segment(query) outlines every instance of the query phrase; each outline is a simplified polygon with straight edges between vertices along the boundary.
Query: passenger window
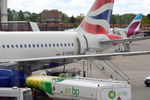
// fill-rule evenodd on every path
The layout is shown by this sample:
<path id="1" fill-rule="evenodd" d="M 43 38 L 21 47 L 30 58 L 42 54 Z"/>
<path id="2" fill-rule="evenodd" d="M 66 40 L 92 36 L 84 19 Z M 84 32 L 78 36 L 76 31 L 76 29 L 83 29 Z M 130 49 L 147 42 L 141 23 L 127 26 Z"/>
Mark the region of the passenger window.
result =
<path id="1" fill-rule="evenodd" d="M 27 48 L 27 45 L 25 43 L 24 47 Z"/>
<path id="2" fill-rule="evenodd" d="M 7 45 L 7 48 L 9 48 L 9 45 Z"/>
<path id="3" fill-rule="evenodd" d="M 53 44 L 53 47 L 55 47 L 55 44 Z"/>
<path id="4" fill-rule="evenodd" d="M 22 48 L 22 45 L 20 43 L 20 48 Z"/>
<path id="5" fill-rule="evenodd" d="M 14 48 L 14 45 L 11 45 L 12 48 Z"/>
<path id="6" fill-rule="evenodd" d="M 18 45 L 16 45 L 16 48 L 18 48 Z"/>
<path id="7" fill-rule="evenodd" d="M 34 49 L 35 48 L 35 44 L 33 44 Z"/>
<path id="8" fill-rule="evenodd" d="M 4 48 L 5 48 L 5 45 L 1 46 Z"/>
<path id="9" fill-rule="evenodd" d="M 51 47 L 51 44 L 49 44 L 49 47 Z"/>
<path id="10" fill-rule="evenodd" d="M 43 44 L 41 44 L 41 47 L 43 47 Z"/>
<path id="11" fill-rule="evenodd" d="M 47 47 L 47 44 L 45 44 L 45 47 Z"/>
<path id="12" fill-rule="evenodd" d="M 57 44 L 57 47 L 59 47 L 59 44 Z"/>
<path id="13" fill-rule="evenodd" d="M 63 46 L 62 42 L 61 45 L 60 43 L 61 47 Z"/>
<path id="14" fill-rule="evenodd" d="M 73 46 L 74 46 L 73 42 L 72 45 Z"/>
<path id="15" fill-rule="evenodd" d="M 66 43 L 64 45 L 66 48 Z"/>
<path id="16" fill-rule="evenodd" d="M 37 44 L 38 49 L 39 48 L 39 44 Z"/>
<path id="17" fill-rule="evenodd" d="M 68 43 L 68 46 L 70 46 L 70 43 Z"/>
<path id="18" fill-rule="evenodd" d="M 30 49 L 31 47 L 30 43 L 29 45 L 28 45 Z"/>

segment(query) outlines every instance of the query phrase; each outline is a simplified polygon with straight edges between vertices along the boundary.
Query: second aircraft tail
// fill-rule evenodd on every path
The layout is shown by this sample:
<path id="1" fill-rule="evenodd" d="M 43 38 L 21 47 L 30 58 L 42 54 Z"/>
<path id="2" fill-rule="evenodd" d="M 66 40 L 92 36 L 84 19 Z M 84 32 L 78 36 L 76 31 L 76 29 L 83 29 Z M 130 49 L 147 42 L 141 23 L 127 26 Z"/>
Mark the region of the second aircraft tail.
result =
<path id="1" fill-rule="evenodd" d="M 135 34 L 135 32 L 140 30 L 140 26 L 143 15 L 144 14 L 138 14 L 129 25 L 127 28 L 126 32 L 128 33 L 126 33 L 127 37 L 129 37 Z"/>

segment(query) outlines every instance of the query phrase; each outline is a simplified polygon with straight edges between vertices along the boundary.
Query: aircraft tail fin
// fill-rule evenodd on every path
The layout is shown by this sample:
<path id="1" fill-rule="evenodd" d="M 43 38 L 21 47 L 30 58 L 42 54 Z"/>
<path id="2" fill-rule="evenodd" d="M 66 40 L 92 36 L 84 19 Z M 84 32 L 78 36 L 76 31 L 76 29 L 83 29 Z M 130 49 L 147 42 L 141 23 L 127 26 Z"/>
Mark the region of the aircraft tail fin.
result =
<path id="1" fill-rule="evenodd" d="M 139 30 L 140 30 L 140 26 L 143 15 L 144 14 L 138 14 L 129 25 L 130 26 L 128 26 L 126 31 L 127 31 L 126 35 L 128 36 L 126 37 L 129 37 L 133 35 L 134 35 L 135 32 Z"/>
<path id="2" fill-rule="evenodd" d="M 79 26 L 78 29 L 84 33 L 85 34 L 89 34 L 87 33 L 92 34 L 107 34 L 110 27 L 110 22 L 112 14 L 113 4 L 114 6 L 114 0 L 95 0 L 94 4 L 93 5 L 86 16 L 85 17 Z"/>

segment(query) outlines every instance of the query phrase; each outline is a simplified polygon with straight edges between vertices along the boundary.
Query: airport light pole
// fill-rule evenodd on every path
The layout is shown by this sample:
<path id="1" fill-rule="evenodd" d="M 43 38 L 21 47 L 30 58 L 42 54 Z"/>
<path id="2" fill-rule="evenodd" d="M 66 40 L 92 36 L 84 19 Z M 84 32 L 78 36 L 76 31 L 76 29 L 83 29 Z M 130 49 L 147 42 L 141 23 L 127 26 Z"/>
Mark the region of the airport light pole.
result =
<path id="1" fill-rule="evenodd" d="M 0 0 L 0 32 L 2 30 L 1 19 L 1 9 L 2 5 L 1 4 L 2 4 L 1 0 Z"/>
<path id="2" fill-rule="evenodd" d="M 0 31 L 2 30 L 2 25 L 1 25 L 1 11 L 0 11 Z M 1 10 L 1 9 L 0 9 Z"/>

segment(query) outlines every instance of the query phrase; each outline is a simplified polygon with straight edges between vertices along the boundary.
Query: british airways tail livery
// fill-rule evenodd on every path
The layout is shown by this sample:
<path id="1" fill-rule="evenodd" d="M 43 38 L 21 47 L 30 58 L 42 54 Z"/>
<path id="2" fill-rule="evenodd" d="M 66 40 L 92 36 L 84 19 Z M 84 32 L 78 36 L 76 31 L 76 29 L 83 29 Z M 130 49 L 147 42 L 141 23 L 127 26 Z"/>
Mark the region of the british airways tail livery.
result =
<path id="1" fill-rule="evenodd" d="M 79 27 L 81 27 L 81 29 L 85 31 L 84 33 L 86 33 L 86 32 L 92 34 L 107 34 L 108 32 L 109 27 L 110 29 L 110 25 L 109 23 L 112 15 L 112 11 L 114 2 L 114 0 L 104 0 L 106 1 L 100 0 L 96 0 L 94 4 L 88 13 L 83 21 L 80 25 Z"/>
<path id="2" fill-rule="evenodd" d="M 84 19 L 76 30 L 77 30 L 78 33 L 82 33 L 85 38 L 86 38 L 87 42 L 87 47 L 88 51 L 90 49 L 96 49 L 96 48 L 102 51 L 105 50 L 110 47 L 110 44 L 106 46 L 103 46 L 103 50 L 102 50 L 100 46 L 99 47 L 101 41 L 110 40 L 114 40 L 121 39 L 122 37 L 118 35 L 111 34 L 107 34 L 109 33 L 110 24 L 109 24 L 111 19 L 112 13 L 114 2 L 114 0 L 96 0 L 91 8 L 87 14 Z"/>
<path id="3" fill-rule="evenodd" d="M 144 14 L 138 14 L 129 25 L 127 28 L 127 33 L 126 33 L 128 38 L 129 36 L 130 38 L 130 36 L 138 34 L 139 29 L 140 31 L 140 26 L 143 15 Z"/>
<path id="4" fill-rule="evenodd" d="M 98 57 L 107 57 L 121 55 L 135 55 L 143 53 L 147 54 L 148 52 L 121 53 L 99 54 L 86 54 L 86 52 L 99 53 L 119 43 L 149 39 L 149 38 L 124 39 L 119 35 L 109 34 L 108 31 L 110 27 L 109 23 L 111 18 L 114 1 L 115 0 L 95 0 L 94 4 L 82 22 L 79 26 L 79 27 L 72 31 L 68 31 L 48 32 L 0 32 L 0 63 L 8 65 L 12 63 L 13 64 L 32 66 L 33 69 L 36 68 L 35 66 L 39 66 L 46 63 L 52 62 L 59 63 L 63 63 L 64 59 L 66 59 L 69 63 L 71 59 L 79 58 Z"/>

